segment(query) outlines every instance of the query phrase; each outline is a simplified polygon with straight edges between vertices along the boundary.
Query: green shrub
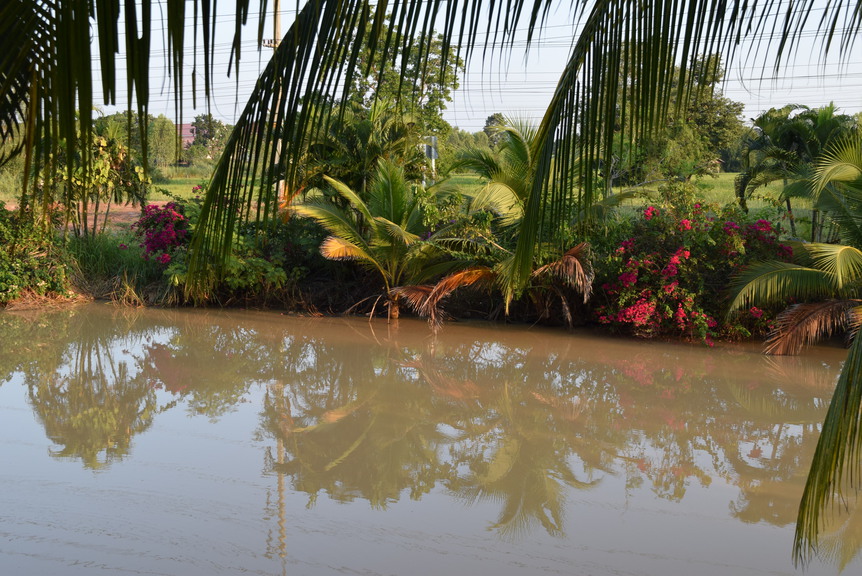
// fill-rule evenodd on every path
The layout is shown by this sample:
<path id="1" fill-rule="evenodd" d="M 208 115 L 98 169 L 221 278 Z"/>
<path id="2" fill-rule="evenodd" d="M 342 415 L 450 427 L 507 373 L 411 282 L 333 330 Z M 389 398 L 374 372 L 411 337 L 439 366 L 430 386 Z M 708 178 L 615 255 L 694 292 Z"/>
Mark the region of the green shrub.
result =
<path id="1" fill-rule="evenodd" d="M 296 218 L 286 222 L 278 221 L 265 224 L 244 224 L 235 234 L 233 251 L 227 262 L 224 278 L 213 296 L 219 301 L 250 300 L 266 301 L 273 298 L 283 301 L 297 289 L 297 285 L 309 272 L 310 268 L 330 265 L 319 255 L 318 248 L 324 234 L 319 228 Z M 199 218 L 205 192 L 203 184 L 193 187 L 191 198 L 172 197 L 174 201 L 163 207 L 150 207 L 132 227 L 139 235 L 141 246 L 139 257 L 151 260 L 161 267 L 166 288 L 176 290 L 185 284 L 188 271 L 188 250 Z"/>
<path id="2" fill-rule="evenodd" d="M 22 217 L 18 212 L 7 210 L 4 203 L 0 202 L 0 263 L 0 304 L 4 304 L 21 297 L 29 291 L 41 296 L 52 295 L 68 296 L 70 288 L 67 254 L 54 242 L 53 235 L 38 228 L 26 214 Z"/>

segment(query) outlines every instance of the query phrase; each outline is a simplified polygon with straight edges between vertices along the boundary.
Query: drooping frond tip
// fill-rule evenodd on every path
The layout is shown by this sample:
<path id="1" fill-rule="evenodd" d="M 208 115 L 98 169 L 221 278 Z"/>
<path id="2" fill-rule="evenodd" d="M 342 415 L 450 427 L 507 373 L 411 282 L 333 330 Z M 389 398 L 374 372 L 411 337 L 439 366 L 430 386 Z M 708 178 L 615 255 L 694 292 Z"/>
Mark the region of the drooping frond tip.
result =
<path id="1" fill-rule="evenodd" d="M 565 285 L 583 294 L 584 303 L 588 302 L 592 292 L 592 287 L 595 274 L 592 265 L 590 254 L 590 248 L 588 243 L 582 242 L 566 251 L 560 259 L 540 267 L 534 271 L 533 276 L 539 278 L 546 276 L 551 276 L 560 280 Z"/>
<path id="2" fill-rule="evenodd" d="M 821 533 L 825 526 L 838 515 L 845 512 L 844 508 L 850 504 L 850 499 L 862 489 L 862 340 L 856 338 L 852 344 L 831 400 L 822 428 L 803 493 L 798 512 L 793 550 L 794 561 L 798 564 L 806 565 L 817 553 Z"/>

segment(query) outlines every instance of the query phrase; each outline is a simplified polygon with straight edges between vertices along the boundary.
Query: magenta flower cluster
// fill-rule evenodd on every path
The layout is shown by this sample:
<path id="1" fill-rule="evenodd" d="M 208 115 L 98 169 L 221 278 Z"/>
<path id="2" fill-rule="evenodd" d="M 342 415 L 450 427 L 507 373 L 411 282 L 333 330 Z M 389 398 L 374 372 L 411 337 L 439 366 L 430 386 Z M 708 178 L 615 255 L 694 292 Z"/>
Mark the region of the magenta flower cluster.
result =
<path id="1" fill-rule="evenodd" d="M 616 330 L 647 338 L 669 336 L 698 340 L 712 346 L 715 338 L 742 334 L 747 330 L 742 326 L 720 325 L 716 318 L 725 317 L 721 304 L 727 282 L 735 270 L 753 260 L 772 259 L 788 259 L 793 253 L 777 241 L 778 235 L 769 221 L 761 219 L 751 223 L 737 223 L 739 214 L 727 214 L 716 208 L 694 203 L 692 209 L 681 212 L 669 207 L 649 206 L 643 210 L 643 217 L 634 224 L 630 237 L 619 242 L 610 255 L 594 312 L 597 321 Z M 752 307 L 748 320 L 765 325 L 764 311 Z"/>
<path id="2" fill-rule="evenodd" d="M 188 220 L 182 212 L 182 208 L 178 203 L 171 202 L 161 206 L 151 204 L 144 207 L 141 218 L 132 225 L 134 232 L 142 241 L 140 245 L 144 250 L 143 257 L 148 260 L 152 259 L 163 265 L 169 264 L 176 249 L 186 244 L 189 236 L 189 225 Z"/>

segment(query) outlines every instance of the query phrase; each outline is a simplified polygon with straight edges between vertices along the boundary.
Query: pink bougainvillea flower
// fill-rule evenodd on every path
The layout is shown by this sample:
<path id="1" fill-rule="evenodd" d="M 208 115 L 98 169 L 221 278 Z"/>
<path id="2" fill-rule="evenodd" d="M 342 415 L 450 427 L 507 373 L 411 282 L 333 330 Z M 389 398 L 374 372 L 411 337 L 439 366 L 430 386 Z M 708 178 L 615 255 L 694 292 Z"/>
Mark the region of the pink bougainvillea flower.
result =
<path id="1" fill-rule="evenodd" d="M 772 231 L 772 227 L 769 221 L 763 219 L 759 219 L 754 225 L 755 229 L 759 231 L 768 232 Z"/>
<path id="2" fill-rule="evenodd" d="M 625 288 L 629 287 L 635 284 L 638 280 L 638 276 L 636 272 L 625 272 L 619 276 L 618 279 Z"/>
<path id="3" fill-rule="evenodd" d="M 740 229 L 739 225 L 734 222 L 730 221 L 729 221 L 724 224 L 723 229 L 725 233 L 730 234 L 734 233 L 735 231 Z"/>

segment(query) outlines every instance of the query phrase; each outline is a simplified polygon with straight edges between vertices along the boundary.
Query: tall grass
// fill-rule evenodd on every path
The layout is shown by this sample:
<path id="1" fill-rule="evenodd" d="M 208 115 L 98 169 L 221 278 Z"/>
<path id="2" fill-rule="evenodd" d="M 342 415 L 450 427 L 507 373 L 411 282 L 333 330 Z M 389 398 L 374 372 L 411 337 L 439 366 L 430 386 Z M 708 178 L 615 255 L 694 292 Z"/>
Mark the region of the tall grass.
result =
<path id="1" fill-rule="evenodd" d="M 68 239 L 66 248 L 76 265 L 72 280 L 79 290 L 98 298 L 106 298 L 133 303 L 143 303 L 144 298 L 140 295 L 137 302 L 129 294 L 143 295 L 148 287 L 158 282 L 161 277 L 161 271 L 154 262 L 145 260 L 137 238 L 128 232 L 100 234 L 86 238 L 73 237 Z"/>

